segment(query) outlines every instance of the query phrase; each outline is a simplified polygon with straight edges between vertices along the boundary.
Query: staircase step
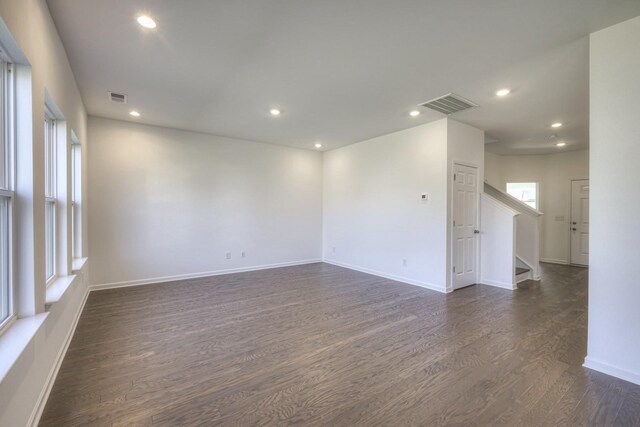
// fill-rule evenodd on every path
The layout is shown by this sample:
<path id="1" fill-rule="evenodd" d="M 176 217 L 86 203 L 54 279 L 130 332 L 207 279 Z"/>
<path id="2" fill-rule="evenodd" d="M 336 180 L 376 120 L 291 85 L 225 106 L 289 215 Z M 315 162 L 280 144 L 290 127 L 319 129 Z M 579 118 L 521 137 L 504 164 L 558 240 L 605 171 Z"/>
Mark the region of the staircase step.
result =
<path id="1" fill-rule="evenodd" d="M 528 268 L 516 267 L 516 276 L 529 272 L 531 270 Z"/>

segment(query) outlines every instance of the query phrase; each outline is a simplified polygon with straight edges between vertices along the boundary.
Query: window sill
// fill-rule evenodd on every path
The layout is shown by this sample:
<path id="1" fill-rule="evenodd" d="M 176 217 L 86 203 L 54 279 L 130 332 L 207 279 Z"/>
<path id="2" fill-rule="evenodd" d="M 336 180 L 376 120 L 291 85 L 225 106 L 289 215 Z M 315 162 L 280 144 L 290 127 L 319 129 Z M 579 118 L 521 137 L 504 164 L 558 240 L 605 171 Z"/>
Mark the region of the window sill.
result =
<path id="1" fill-rule="evenodd" d="M 49 313 L 42 313 L 37 315 L 19 319 L 14 322 L 0 337 L 0 353 L 2 356 L 0 359 L 0 383 L 4 380 L 6 376 L 32 340 L 35 336 L 47 317 Z"/>
<path id="2" fill-rule="evenodd" d="M 76 273 L 80 271 L 85 265 L 88 260 L 88 257 L 84 257 L 82 258 L 73 258 L 72 263 L 72 273 Z"/>
<path id="3" fill-rule="evenodd" d="M 69 275 L 56 278 L 46 289 L 46 296 L 45 303 L 46 311 L 53 304 L 59 301 L 70 286 L 73 282 L 76 276 L 74 275 Z"/>

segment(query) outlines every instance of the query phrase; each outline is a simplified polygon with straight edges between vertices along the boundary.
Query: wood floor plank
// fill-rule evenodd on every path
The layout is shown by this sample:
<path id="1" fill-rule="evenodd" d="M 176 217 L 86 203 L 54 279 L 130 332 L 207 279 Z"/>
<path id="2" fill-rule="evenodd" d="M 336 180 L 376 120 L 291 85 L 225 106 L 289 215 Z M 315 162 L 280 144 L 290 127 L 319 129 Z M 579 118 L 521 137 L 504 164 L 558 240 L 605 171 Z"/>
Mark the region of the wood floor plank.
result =
<path id="1" fill-rule="evenodd" d="M 623 402 L 617 414 L 613 425 L 620 426 L 628 426 L 628 427 L 640 425 L 640 389 L 632 386 L 625 392 Z"/>
<path id="2" fill-rule="evenodd" d="M 525 281 L 513 292 L 478 284 L 446 295 L 327 264 L 315 264 L 94 292 L 89 297 L 39 425 L 46 426 L 317 425 L 338 426 L 379 425 L 637 425 L 640 421 L 640 387 L 581 368 L 586 349 L 587 269 L 545 264 L 542 282 Z"/>

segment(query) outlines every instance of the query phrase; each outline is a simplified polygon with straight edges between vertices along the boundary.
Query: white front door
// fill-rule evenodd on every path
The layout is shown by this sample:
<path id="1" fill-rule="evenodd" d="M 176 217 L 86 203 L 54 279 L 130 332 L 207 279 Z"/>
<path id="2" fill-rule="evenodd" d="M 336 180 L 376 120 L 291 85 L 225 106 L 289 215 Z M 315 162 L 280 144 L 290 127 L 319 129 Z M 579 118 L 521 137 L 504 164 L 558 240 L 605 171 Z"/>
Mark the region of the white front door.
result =
<path id="1" fill-rule="evenodd" d="M 477 283 L 477 253 L 478 195 L 477 168 L 455 164 L 454 166 L 452 212 L 453 213 L 452 238 L 453 289 L 457 289 Z"/>
<path id="2" fill-rule="evenodd" d="M 589 261 L 588 257 L 589 251 L 589 180 L 578 180 L 572 182 L 571 223 L 571 264 L 588 265 Z"/>

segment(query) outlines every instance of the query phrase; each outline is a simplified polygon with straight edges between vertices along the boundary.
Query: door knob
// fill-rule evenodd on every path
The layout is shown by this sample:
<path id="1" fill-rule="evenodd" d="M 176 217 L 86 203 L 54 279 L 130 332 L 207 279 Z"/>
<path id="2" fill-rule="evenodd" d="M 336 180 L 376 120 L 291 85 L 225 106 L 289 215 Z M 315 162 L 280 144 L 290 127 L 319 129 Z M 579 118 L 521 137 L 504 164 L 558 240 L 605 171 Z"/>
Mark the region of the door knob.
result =
<path id="1" fill-rule="evenodd" d="M 478 234 L 481 232 L 478 230 L 474 230 L 474 234 Z"/>
<path id="2" fill-rule="evenodd" d="M 574 222 L 571 223 L 574 225 L 578 224 L 574 221 Z"/>
<path id="3" fill-rule="evenodd" d="M 572 228 L 573 232 L 574 231 L 578 230 L 576 228 Z"/>

